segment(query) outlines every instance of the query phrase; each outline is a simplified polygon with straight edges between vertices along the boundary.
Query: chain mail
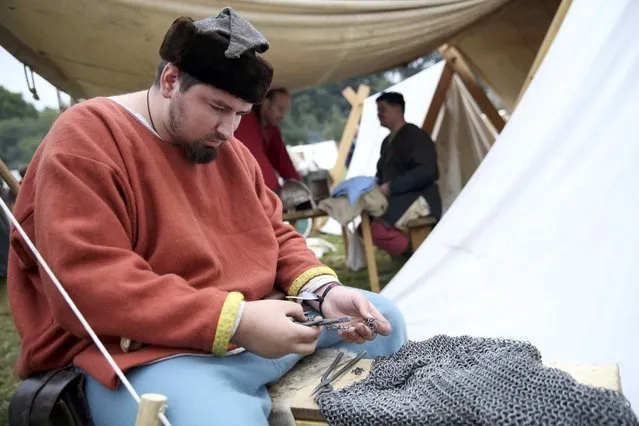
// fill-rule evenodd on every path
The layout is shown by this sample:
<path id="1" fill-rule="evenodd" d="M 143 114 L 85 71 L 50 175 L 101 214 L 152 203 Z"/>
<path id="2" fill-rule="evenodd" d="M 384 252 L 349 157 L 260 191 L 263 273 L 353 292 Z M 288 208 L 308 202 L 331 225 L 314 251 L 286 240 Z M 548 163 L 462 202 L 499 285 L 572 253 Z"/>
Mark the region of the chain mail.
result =
<path id="1" fill-rule="evenodd" d="M 330 425 L 368 426 L 419 425 L 639 425 L 638 420 L 624 396 L 612 390 L 581 385 L 566 372 L 542 365 L 540 352 L 528 342 L 484 338 L 436 336 L 423 342 L 408 342 L 394 355 L 375 359 L 368 377 L 348 387 L 319 395 L 317 399 L 322 414 Z"/>

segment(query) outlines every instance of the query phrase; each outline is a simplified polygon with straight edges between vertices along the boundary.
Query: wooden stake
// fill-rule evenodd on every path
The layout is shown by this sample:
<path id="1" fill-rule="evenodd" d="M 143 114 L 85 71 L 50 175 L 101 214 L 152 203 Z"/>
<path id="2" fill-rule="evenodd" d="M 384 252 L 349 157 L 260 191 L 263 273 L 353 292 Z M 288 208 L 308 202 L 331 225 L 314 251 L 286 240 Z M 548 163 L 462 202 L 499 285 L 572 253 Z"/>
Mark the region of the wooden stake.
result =
<path id="1" fill-rule="evenodd" d="M 144 394 L 140 396 L 141 400 L 139 406 L 135 426 L 160 426 L 160 420 L 159 415 L 164 412 L 166 406 L 167 398 L 165 395 L 157 394 Z"/>
<path id="2" fill-rule="evenodd" d="M 518 96 L 515 102 L 515 107 L 517 106 L 521 98 L 526 91 L 530 83 L 533 79 L 539 67 L 551 45 L 572 3 L 572 0 L 562 0 L 538 51 L 534 61 L 525 80 Z"/>
<path id="3" fill-rule="evenodd" d="M 444 56 L 454 72 L 459 76 L 478 105 L 486 115 L 498 132 L 501 132 L 505 125 L 505 121 L 499 114 L 497 110 L 476 80 L 472 73 L 471 69 L 463 58 L 460 52 L 453 46 L 444 45 L 439 52 Z"/>
<path id="4" fill-rule="evenodd" d="M 451 67 L 447 63 L 444 68 L 434 94 L 423 124 L 422 129 L 432 136 L 439 112 L 445 100 L 446 94 L 450 86 L 453 74 Z"/>
<path id="5" fill-rule="evenodd" d="M 6 182 L 14 196 L 17 196 L 19 191 L 20 185 L 4 162 L 0 158 L 0 178 Z"/>
<path id="6" fill-rule="evenodd" d="M 372 237 L 371 226 L 371 220 L 369 215 L 366 211 L 361 214 L 361 228 L 366 259 L 367 261 L 370 286 L 371 291 L 377 293 L 381 291 L 375 256 L 375 249 Z"/>
<path id="7" fill-rule="evenodd" d="M 333 188 L 339 184 L 343 177 L 346 159 L 350 150 L 355 133 L 363 111 L 363 105 L 364 101 L 368 96 L 371 88 L 363 84 L 359 86 L 357 93 L 354 92 L 352 88 L 348 87 L 342 91 L 343 96 L 348 100 L 351 105 L 351 109 L 339 146 L 339 151 L 337 160 L 335 166 L 331 172 Z"/>

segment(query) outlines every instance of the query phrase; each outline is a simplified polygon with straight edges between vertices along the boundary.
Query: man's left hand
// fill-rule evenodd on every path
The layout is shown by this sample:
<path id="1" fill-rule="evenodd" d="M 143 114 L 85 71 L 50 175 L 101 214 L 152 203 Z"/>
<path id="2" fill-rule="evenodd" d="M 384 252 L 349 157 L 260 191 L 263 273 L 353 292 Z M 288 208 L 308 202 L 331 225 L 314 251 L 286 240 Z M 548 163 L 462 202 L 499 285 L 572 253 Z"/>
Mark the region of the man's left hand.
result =
<path id="1" fill-rule="evenodd" d="M 350 288 L 343 286 L 339 286 L 332 289 L 326 296 L 322 304 L 322 317 L 327 319 L 346 316 L 350 316 L 354 318 L 352 322 L 340 324 L 343 325 L 351 325 L 345 330 L 339 330 L 338 333 L 342 339 L 348 342 L 363 343 L 367 340 L 373 340 L 378 333 L 384 336 L 391 334 L 392 328 L 389 322 L 362 293 Z M 369 327 L 365 325 L 365 321 L 370 318 L 374 318 L 374 322 L 375 332 Z"/>
<path id="2" fill-rule="evenodd" d="M 390 185 L 388 182 L 383 184 L 380 187 L 381 192 L 387 197 L 390 196 Z"/>

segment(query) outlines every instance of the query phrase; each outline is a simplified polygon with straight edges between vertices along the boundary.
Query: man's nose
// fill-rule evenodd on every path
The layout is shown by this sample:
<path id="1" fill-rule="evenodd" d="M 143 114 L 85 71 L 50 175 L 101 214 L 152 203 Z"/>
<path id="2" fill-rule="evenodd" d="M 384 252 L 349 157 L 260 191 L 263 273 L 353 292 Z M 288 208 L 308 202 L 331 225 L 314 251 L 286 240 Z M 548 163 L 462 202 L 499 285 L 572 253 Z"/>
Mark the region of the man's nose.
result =
<path id="1" fill-rule="evenodd" d="M 218 126 L 217 130 L 226 140 L 230 140 L 233 136 L 235 125 L 235 117 L 232 115 L 228 115 L 223 118 Z"/>

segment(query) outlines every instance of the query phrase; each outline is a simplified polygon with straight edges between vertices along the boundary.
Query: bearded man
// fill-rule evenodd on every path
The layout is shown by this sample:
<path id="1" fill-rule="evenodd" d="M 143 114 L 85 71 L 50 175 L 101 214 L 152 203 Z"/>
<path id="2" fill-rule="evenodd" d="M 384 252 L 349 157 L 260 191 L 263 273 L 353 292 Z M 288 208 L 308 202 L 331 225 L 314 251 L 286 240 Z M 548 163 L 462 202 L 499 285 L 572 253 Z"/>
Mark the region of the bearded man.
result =
<path id="1" fill-rule="evenodd" d="M 260 56 L 270 47 L 261 34 L 231 8 L 224 9 L 218 16 L 196 21 L 181 17 L 172 24 L 162 43 L 156 81 L 149 90 L 108 98 L 95 98 L 69 108 L 58 118 L 33 158 L 22 185 L 15 209 L 15 216 L 138 393 L 153 392 L 168 395 L 167 418 L 179 425 L 266 425 L 271 404 L 266 387 L 291 369 L 302 357 L 324 347 L 342 347 L 358 351 L 366 348 L 370 357 L 392 354 L 406 341 L 405 324 L 397 308 L 381 296 L 343 286 L 333 271 L 318 261 L 301 236 L 281 220 L 282 205 L 275 193 L 266 187 L 256 160 L 233 135 L 242 117 L 263 100 L 272 82 L 273 68 Z M 22 344 L 16 370 L 22 379 L 71 364 L 86 376 L 85 393 L 95 425 L 134 425 L 137 406 L 18 234 L 12 230 L 9 269 L 9 301 Z M 323 318 L 354 316 L 349 328 L 338 332 L 298 324 L 306 319 L 302 303 L 270 297 L 278 290 L 290 296 L 315 294 L 307 304 Z M 123 336 L 137 342 L 141 348 L 120 347 Z M 369 317 L 375 319 L 376 331 L 364 323 Z"/>

